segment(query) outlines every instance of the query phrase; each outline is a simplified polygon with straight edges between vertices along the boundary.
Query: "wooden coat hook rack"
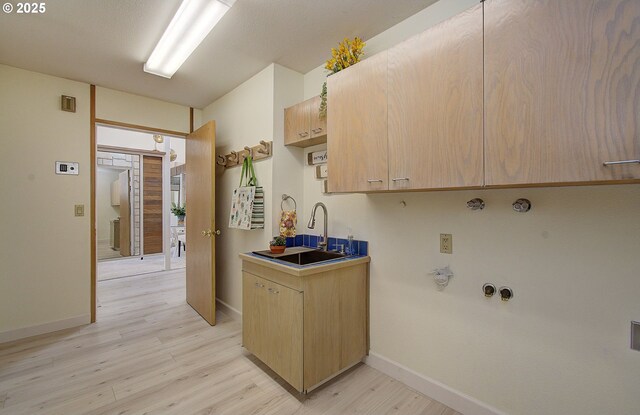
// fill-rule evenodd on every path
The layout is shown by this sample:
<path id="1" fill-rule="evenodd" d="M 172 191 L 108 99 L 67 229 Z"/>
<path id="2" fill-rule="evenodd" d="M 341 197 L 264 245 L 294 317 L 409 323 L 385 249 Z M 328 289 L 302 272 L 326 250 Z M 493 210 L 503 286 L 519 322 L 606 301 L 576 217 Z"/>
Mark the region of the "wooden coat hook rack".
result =
<path id="1" fill-rule="evenodd" d="M 252 147 L 245 146 L 243 150 L 237 151 L 232 151 L 224 155 L 216 155 L 216 162 L 217 164 L 226 168 L 242 165 L 247 155 L 251 155 L 253 160 L 256 161 L 270 157 L 272 154 L 272 141 L 268 141 L 260 140 L 260 144 Z"/>

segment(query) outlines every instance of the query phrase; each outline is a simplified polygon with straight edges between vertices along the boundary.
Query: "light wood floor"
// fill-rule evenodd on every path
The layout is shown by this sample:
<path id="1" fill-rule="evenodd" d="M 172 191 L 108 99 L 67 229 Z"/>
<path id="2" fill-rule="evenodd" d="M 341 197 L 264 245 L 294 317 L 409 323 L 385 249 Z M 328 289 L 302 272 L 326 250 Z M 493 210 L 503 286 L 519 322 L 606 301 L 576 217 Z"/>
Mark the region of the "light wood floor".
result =
<path id="1" fill-rule="evenodd" d="M 97 263 L 97 280 L 101 281 L 125 277 L 129 277 L 135 275 L 146 274 L 163 270 L 165 266 L 164 261 L 164 254 L 145 255 L 142 260 L 140 257 L 131 257 L 100 261 Z M 185 268 L 186 264 L 186 252 L 182 252 L 181 257 L 175 256 L 171 256 L 171 269 Z"/>
<path id="2" fill-rule="evenodd" d="M 236 415 L 249 414 L 369 414 L 454 415 L 458 413 L 365 365 L 360 365 L 313 392 L 305 400 L 291 392 L 270 372 L 241 348 L 241 325 L 220 312 L 217 326 L 211 327 L 185 303 L 184 269 L 148 275 L 100 282 L 98 286 L 100 305 L 96 324 L 0 345 L 0 415 L 163 414 L 195 415 L 230 414 Z"/>

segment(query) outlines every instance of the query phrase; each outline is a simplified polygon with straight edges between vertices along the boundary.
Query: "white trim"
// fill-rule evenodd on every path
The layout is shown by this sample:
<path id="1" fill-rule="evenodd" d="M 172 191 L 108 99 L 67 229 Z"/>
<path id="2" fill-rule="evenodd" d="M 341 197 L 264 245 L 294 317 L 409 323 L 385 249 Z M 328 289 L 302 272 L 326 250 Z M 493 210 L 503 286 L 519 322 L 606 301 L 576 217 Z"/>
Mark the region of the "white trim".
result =
<path id="1" fill-rule="evenodd" d="M 42 334 L 44 334 L 88 324 L 91 322 L 91 314 L 87 314 L 56 321 L 43 324 L 16 329 L 3 332 L 0 332 L 0 343 L 3 343 L 18 340 Z"/>
<path id="2" fill-rule="evenodd" d="M 375 353 L 370 352 L 369 356 L 365 357 L 364 362 L 368 365 L 403 383 L 421 393 L 444 404 L 458 412 L 467 415 L 507 415 L 506 413 L 463 393 L 400 364 Z"/>
<path id="3" fill-rule="evenodd" d="M 228 304 L 224 302 L 218 298 L 216 298 L 216 301 L 218 309 L 230 317 L 234 320 L 241 320 L 242 318 L 242 313 Z"/>

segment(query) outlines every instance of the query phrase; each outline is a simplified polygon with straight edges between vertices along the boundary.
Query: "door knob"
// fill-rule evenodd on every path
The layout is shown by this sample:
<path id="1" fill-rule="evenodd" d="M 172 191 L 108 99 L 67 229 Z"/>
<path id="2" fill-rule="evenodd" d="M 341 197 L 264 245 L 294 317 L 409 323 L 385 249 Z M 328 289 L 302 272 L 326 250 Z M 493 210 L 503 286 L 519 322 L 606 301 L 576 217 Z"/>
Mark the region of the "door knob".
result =
<path id="1" fill-rule="evenodd" d="M 221 233 L 222 232 L 218 229 L 214 232 L 216 236 L 219 236 Z"/>
<path id="2" fill-rule="evenodd" d="M 210 237 L 214 235 L 220 235 L 221 233 L 221 231 L 219 229 L 214 231 L 210 230 L 212 229 L 202 230 L 202 236 L 205 237 Z"/>

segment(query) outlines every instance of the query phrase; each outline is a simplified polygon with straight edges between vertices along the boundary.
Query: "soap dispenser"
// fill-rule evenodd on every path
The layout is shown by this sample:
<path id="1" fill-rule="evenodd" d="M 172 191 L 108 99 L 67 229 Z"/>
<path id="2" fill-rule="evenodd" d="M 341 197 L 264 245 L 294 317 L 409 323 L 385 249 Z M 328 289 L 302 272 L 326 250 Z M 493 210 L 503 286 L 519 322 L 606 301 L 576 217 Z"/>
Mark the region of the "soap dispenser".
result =
<path id="1" fill-rule="evenodd" d="M 349 255 L 353 255 L 355 254 L 354 250 L 354 238 L 352 234 L 348 235 L 348 240 L 346 250 L 346 254 Z"/>

